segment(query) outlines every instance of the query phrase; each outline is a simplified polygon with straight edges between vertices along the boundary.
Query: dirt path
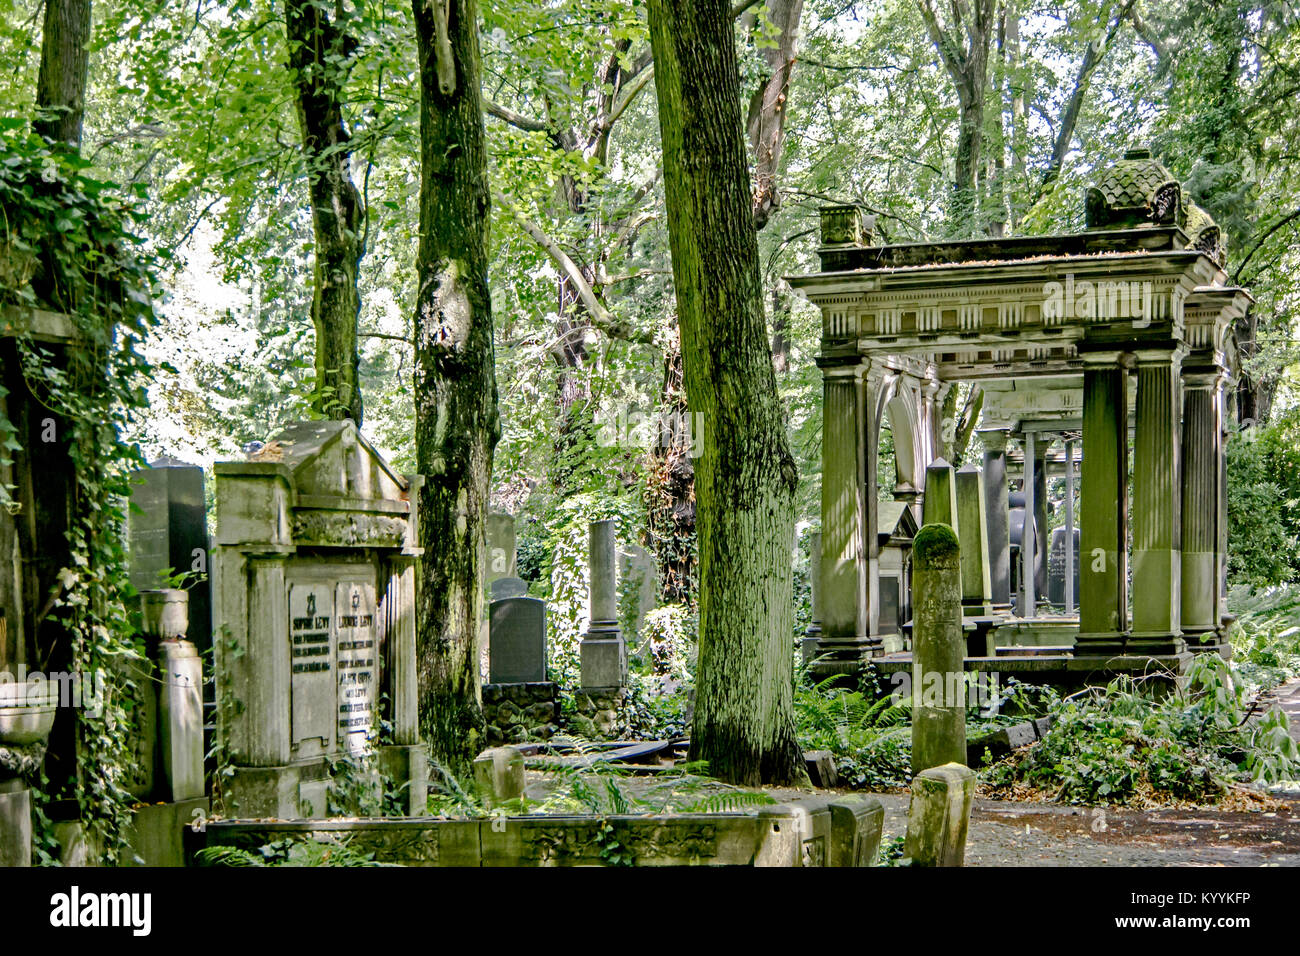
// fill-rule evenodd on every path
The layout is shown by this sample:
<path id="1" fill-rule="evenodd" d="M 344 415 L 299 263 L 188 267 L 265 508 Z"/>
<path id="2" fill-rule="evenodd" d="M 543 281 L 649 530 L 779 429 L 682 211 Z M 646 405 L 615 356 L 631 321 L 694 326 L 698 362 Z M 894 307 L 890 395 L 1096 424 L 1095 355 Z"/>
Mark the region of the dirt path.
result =
<path id="1" fill-rule="evenodd" d="M 976 800 L 967 847 L 968 866 L 1300 866 L 1300 798 L 1287 801 L 1287 810 L 1275 813 L 1243 812 L 1231 813 L 1207 810 L 1166 810 L 1146 811 L 1075 807 Z M 885 840 L 904 834 L 906 827 L 907 795 L 880 795 L 886 809 Z"/>

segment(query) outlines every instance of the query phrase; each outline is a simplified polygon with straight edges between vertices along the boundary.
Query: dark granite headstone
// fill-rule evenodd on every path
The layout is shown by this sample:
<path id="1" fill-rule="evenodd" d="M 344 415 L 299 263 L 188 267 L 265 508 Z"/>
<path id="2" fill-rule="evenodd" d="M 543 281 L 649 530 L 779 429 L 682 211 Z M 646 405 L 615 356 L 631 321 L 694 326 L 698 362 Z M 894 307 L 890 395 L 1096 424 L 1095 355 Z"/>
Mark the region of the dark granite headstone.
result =
<path id="1" fill-rule="evenodd" d="M 546 680 L 546 602 L 528 597 L 512 597 L 493 601 L 490 606 L 489 655 L 489 680 L 492 684 L 541 682 Z"/>
<path id="2" fill-rule="evenodd" d="M 132 508 L 129 518 L 130 580 L 137 591 L 162 588 L 160 574 L 170 568 L 176 575 L 197 570 L 203 577 L 187 587 L 189 623 L 186 637 L 203 654 L 211 645 L 211 608 L 208 572 L 209 547 L 204 499 L 204 476 L 202 468 L 185 464 L 171 458 L 162 458 L 136 473 L 131 495 Z"/>

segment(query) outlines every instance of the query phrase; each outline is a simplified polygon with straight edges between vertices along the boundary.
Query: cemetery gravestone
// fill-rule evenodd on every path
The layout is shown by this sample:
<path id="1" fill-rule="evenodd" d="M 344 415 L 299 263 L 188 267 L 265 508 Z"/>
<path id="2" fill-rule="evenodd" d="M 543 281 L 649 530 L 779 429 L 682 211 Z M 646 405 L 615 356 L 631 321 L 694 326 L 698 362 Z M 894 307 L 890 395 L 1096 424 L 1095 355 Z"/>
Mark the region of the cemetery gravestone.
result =
<path id="1" fill-rule="evenodd" d="M 232 812 L 242 816 L 289 818 L 325 815 L 330 767 L 342 758 L 376 754 L 388 777 L 404 787 L 413 811 L 424 805 L 427 771 L 417 735 L 414 622 L 414 560 L 419 555 L 413 482 L 395 473 L 350 421 L 294 423 L 247 461 L 217 463 L 217 545 L 212 560 L 217 633 L 218 715 L 234 771 L 227 790 Z M 377 738 L 381 719 L 391 727 L 391 739 Z"/>
<path id="2" fill-rule="evenodd" d="M 512 597 L 493 601 L 490 607 L 490 680 L 492 684 L 534 683 L 546 681 L 546 605 L 544 601 L 528 597 Z"/>
<path id="3" fill-rule="evenodd" d="M 167 457 L 152 462 L 150 468 L 136 472 L 133 480 L 129 526 L 130 577 L 132 585 L 140 592 L 166 587 L 160 575 L 170 569 L 177 574 L 192 572 L 199 576 L 187 586 L 189 623 L 187 637 L 202 655 L 211 647 L 211 603 L 208 570 L 209 539 L 206 520 L 203 469 Z"/>

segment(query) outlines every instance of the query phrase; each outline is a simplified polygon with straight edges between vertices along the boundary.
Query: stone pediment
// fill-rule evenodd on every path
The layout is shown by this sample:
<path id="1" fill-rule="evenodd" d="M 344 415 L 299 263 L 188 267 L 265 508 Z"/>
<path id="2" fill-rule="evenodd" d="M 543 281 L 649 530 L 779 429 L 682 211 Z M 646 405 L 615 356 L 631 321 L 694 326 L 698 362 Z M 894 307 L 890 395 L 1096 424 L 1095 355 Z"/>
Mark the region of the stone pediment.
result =
<path id="1" fill-rule="evenodd" d="M 414 549 L 416 541 L 410 481 L 396 472 L 350 420 L 340 421 L 308 421 L 291 423 L 244 461 L 219 462 L 213 467 L 218 483 L 217 535 L 219 544 L 265 544 L 279 547 L 312 546 Z"/>

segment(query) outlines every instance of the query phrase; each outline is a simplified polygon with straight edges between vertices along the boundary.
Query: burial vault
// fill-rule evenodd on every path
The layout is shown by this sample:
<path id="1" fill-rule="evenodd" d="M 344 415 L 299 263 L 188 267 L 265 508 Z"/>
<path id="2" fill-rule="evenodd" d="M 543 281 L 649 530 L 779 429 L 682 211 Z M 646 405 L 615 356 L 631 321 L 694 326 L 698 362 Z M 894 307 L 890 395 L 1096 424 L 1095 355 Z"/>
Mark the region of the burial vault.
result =
<path id="1" fill-rule="evenodd" d="M 882 570 L 877 530 L 882 496 L 930 513 L 951 512 L 965 551 L 977 551 L 990 579 L 983 624 L 994 634 L 986 657 L 968 661 L 969 667 L 1015 671 L 1017 657 L 1038 657 L 1032 669 L 1109 672 L 1167 666 L 1180 671 L 1194 650 L 1223 649 L 1226 531 L 1224 447 L 1239 360 L 1234 328 L 1253 300 L 1227 280 L 1222 234 L 1207 213 L 1187 201 L 1178 182 L 1146 149 L 1129 149 L 1086 193 L 1086 229 L 1072 234 L 886 245 L 873 244 L 870 221 L 853 205 L 822 210 L 821 271 L 789 281 L 822 311 L 823 448 L 818 659 L 821 673 L 851 673 L 865 661 L 892 657 L 882 625 Z M 926 477 L 941 449 L 943 395 L 963 381 L 983 388 L 979 478 L 929 490 Z M 1045 499 L 1048 475 L 1067 486 L 1055 515 L 1067 539 L 1079 530 L 1077 592 L 1074 548 L 1062 551 L 1060 607 L 1044 602 L 1044 555 L 1050 539 Z M 898 482 L 883 495 L 876 485 L 881 428 L 892 430 Z M 1022 509 L 1018 573 L 1013 575 L 1008 499 L 1018 480 Z M 976 484 L 982 485 L 984 522 L 973 521 Z M 927 502 L 927 493 L 953 496 L 951 502 Z"/>

